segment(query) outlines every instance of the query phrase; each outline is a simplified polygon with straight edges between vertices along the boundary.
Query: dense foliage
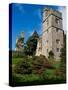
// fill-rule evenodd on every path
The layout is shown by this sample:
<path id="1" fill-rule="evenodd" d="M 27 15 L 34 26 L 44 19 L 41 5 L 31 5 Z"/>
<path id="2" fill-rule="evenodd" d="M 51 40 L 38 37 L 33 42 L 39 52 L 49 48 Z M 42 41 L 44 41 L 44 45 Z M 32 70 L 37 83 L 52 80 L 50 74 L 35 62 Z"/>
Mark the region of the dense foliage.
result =
<path id="1" fill-rule="evenodd" d="M 52 83 L 50 84 L 55 83 L 64 83 L 65 82 L 65 78 L 62 77 L 60 67 L 60 62 L 55 62 L 54 64 L 54 61 L 52 65 L 52 63 L 49 63 L 51 62 L 47 60 L 46 57 L 41 55 L 42 56 L 34 56 L 30 57 L 32 56 L 26 56 L 25 58 L 25 56 L 21 58 L 13 58 L 13 75 L 12 73 L 13 76 L 12 81 L 13 85 L 26 85 L 30 84 L 28 85 L 33 84 L 49 84 Z"/>
<path id="2" fill-rule="evenodd" d="M 25 55 L 24 51 L 12 51 L 12 57 L 15 58 L 21 58 L 25 57 Z"/>
<path id="3" fill-rule="evenodd" d="M 24 48 L 24 53 L 25 51 L 26 55 L 35 55 L 36 48 L 37 46 L 37 42 L 39 37 L 36 31 L 35 31 L 32 36 L 29 37 Z"/>
<path id="4" fill-rule="evenodd" d="M 51 50 L 49 53 L 49 58 L 54 58 L 54 54 Z"/>
<path id="5" fill-rule="evenodd" d="M 43 73 L 43 70 L 44 72 L 46 68 L 53 68 L 53 66 L 48 62 L 49 61 L 45 58 L 46 57 L 41 55 L 40 57 L 36 56 L 31 57 L 29 61 L 29 57 L 26 57 L 21 60 L 17 62 L 14 69 L 15 73 L 24 74 L 29 74 L 34 73 L 39 74 Z"/>
<path id="6" fill-rule="evenodd" d="M 15 85 L 27 85 L 28 82 L 29 86 L 31 84 L 48 84 L 61 83 L 65 83 L 66 81 L 66 75 L 65 77 L 66 73 L 66 34 L 64 37 L 64 44 L 62 49 L 61 50 L 61 56 L 60 54 L 61 60 L 59 61 L 55 61 L 54 59 L 54 55 L 52 51 L 49 52 L 49 56 L 48 60 L 45 56 L 41 55 L 39 56 L 35 56 L 35 53 L 37 45 L 38 36 L 37 31 L 36 33 L 35 31 L 31 37 L 30 36 L 26 43 L 24 50 L 24 52 L 13 52 L 12 55 L 13 53 L 12 57 L 13 55 L 12 68 L 13 71 L 12 76 L 12 84 Z"/>
<path id="7" fill-rule="evenodd" d="M 18 62 L 15 66 L 14 70 L 16 73 L 23 74 L 28 74 L 32 73 L 32 68 L 30 63 L 27 58 L 24 60 L 20 60 L 20 62 Z"/>
<path id="8" fill-rule="evenodd" d="M 64 35 L 64 41 L 63 48 L 61 50 L 61 56 L 60 54 L 61 60 L 61 66 L 60 66 L 63 78 L 64 77 L 66 77 L 66 35 Z"/>

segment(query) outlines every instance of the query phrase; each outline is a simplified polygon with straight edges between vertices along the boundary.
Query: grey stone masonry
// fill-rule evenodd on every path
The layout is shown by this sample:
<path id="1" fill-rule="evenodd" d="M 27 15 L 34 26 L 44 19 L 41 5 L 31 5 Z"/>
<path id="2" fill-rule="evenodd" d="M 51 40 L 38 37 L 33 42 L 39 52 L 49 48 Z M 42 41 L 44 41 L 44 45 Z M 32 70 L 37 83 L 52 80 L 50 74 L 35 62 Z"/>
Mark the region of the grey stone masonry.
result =
<path id="1" fill-rule="evenodd" d="M 54 53 L 54 58 L 59 59 L 60 59 L 60 55 L 61 51 L 60 51 L 63 45 L 63 33 L 62 18 L 62 13 L 59 12 L 51 9 L 44 9 L 43 12 L 43 21 L 42 25 L 43 29 L 42 30 L 42 34 L 41 39 L 38 40 L 37 48 L 36 51 L 36 55 L 40 56 L 39 55 L 41 54 L 47 57 L 48 58 L 50 50 L 51 51 Z M 41 50 L 40 47 L 40 43 L 41 45 Z"/>

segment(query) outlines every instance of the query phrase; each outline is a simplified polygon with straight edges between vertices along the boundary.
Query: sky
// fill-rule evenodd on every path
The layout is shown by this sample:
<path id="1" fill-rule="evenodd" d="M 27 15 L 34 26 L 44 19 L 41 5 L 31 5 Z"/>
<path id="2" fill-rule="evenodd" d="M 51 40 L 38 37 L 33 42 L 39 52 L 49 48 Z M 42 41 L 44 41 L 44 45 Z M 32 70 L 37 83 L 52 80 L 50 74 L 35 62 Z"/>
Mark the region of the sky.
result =
<path id="1" fill-rule="evenodd" d="M 63 6 L 52 6 L 48 5 L 50 6 L 46 5 L 40 5 L 26 4 L 15 3 L 13 4 L 12 5 L 12 50 L 16 49 L 15 48 L 16 42 L 16 38 L 20 36 L 21 32 L 25 32 L 24 33 L 25 38 L 24 36 L 25 40 L 24 38 L 25 42 L 26 42 L 29 36 L 31 36 L 35 30 L 36 30 L 39 35 L 43 34 L 42 33 L 42 10 L 45 6 L 46 9 L 46 7 L 51 8 L 55 10 L 57 10 L 61 12 L 62 13 L 63 23 L 63 28 L 66 32 L 66 18 L 65 14 L 66 16 L 65 12 L 66 14 L 65 7 Z"/>

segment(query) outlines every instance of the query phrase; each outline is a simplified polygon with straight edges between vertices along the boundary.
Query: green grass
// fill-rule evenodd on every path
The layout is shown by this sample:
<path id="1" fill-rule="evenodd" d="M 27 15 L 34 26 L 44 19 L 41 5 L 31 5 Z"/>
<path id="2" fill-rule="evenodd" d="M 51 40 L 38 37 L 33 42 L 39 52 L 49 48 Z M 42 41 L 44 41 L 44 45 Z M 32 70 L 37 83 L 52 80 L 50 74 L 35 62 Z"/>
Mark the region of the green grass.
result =
<path id="1" fill-rule="evenodd" d="M 18 57 L 20 58 L 14 58 L 13 56 L 12 60 L 12 64 L 16 64 L 21 60 L 23 60 L 27 58 L 27 57 L 22 57 L 24 58 L 20 57 L 22 58 Z M 31 63 L 32 59 L 31 57 L 28 58 L 30 61 Z"/>
<path id="2" fill-rule="evenodd" d="M 25 75 L 23 74 L 24 75 L 18 74 L 14 74 L 16 75 L 14 76 L 19 78 L 19 82 L 26 82 L 38 80 L 40 79 L 40 75 L 32 74 L 28 74 L 30 75 L 26 74 Z"/>
<path id="3" fill-rule="evenodd" d="M 49 77 L 53 77 L 54 75 L 54 70 L 52 69 L 46 69 L 46 75 Z"/>
<path id="4" fill-rule="evenodd" d="M 11 81 L 12 86 L 19 86 L 23 85 L 21 86 L 26 85 L 36 85 L 49 84 L 58 84 L 65 83 L 67 81 L 63 78 L 56 78 L 58 79 L 54 78 L 47 78 L 45 75 L 45 77 L 42 75 L 33 74 L 27 75 L 29 74 L 26 75 L 17 74 L 13 75 L 12 83 Z M 48 72 L 50 72 L 49 70 Z M 52 72 L 51 71 L 51 73 L 52 73 Z"/>
<path id="5" fill-rule="evenodd" d="M 14 72 L 13 71 L 13 75 L 12 79 L 13 79 L 12 83 L 16 85 L 20 84 L 21 86 L 21 84 L 23 85 L 25 85 L 23 84 L 28 85 L 28 83 L 33 84 L 31 83 L 35 84 L 45 84 L 49 83 L 47 84 L 56 83 L 60 83 L 65 82 L 65 79 L 63 78 L 59 75 L 60 76 L 55 75 L 55 71 L 58 70 L 60 71 L 60 62 L 59 61 L 55 61 L 54 59 L 54 61 L 50 60 L 48 61 L 53 65 L 51 66 L 56 67 L 54 69 L 50 69 L 46 68 L 45 70 L 41 75 L 37 74 L 32 74 L 34 73 L 30 74 L 18 74 Z M 21 60 L 23 60 L 27 58 L 25 57 L 21 58 L 12 58 L 12 64 L 15 65 Z M 29 57 L 28 60 L 31 60 L 29 62 L 31 63 L 32 62 L 32 58 Z M 36 83 L 34 83 L 34 82 L 35 82 Z"/>
<path id="6" fill-rule="evenodd" d="M 52 65 L 56 68 L 59 69 L 60 67 L 60 63 L 61 62 L 57 61 Z"/>
<path id="7" fill-rule="evenodd" d="M 59 60 L 55 60 L 49 59 L 49 62 L 57 69 L 61 68 L 60 67 L 60 60 L 58 61 Z"/>
<path id="8" fill-rule="evenodd" d="M 21 60 L 23 60 L 23 58 L 12 58 L 12 64 L 16 64 L 17 63 Z"/>

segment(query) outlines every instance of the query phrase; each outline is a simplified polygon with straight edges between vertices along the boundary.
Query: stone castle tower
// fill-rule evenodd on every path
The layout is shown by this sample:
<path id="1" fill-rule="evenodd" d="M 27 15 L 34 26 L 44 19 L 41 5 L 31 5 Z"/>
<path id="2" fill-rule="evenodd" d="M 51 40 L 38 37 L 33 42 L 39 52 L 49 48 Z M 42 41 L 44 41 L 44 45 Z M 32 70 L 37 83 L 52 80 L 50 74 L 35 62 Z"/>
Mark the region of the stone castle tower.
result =
<path id="1" fill-rule="evenodd" d="M 15 50 L 18 51 L 23 51 L 24 47 L 24 32 L 22 32 L 20 37 L 16 39 L 16 46 Z"/>
<path id="2" fill-rule="evenodd" d="M 43 12 L 43 21 L 42 28 L 43 26 L 42 31 L 42 36 L 39 38 L 36 51 L 36 55 L 39 56 L 41 54 L 47 57 L 48 59 L 49 53 L 51 50 L 54 54 L 54 58 L 59 59 L 60 57 L 60 55 L 61 51 L 60 51 L 63 45 L 63 35 L 62 20 L 62 14 L 60 12 L 50 9 L 44 9 Z"/>

